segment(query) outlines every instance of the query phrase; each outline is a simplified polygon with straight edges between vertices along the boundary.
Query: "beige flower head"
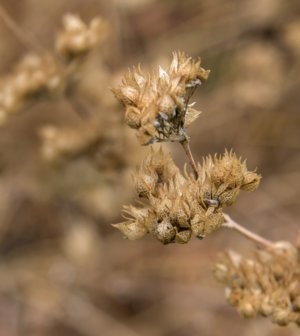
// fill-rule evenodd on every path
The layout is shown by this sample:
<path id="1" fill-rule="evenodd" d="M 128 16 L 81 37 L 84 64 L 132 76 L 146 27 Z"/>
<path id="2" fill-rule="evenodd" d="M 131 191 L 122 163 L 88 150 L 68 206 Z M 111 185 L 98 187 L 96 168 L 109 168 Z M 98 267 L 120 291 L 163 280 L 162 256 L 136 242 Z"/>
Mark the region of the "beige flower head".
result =
<path id="1" fill-rule="evenodd" d="M 290 323 L 296 323 L 300 325 L 300 252 L 299 246 L 294 246 L 288 242 L 278 242 L 270 249 L 257 251 L 253 259 L 247 259 L 233 251 L 228 252 L 220 256 L 213 269 L 216 279 L 226 286 L 225 294 L 227 299 L 230 304 L 237 307 L 239 313 L 245 317 L 254 317 L 258 315 L 271 318 L 273 322 L 279 325 L 286 325 Z"/>
<path id="2" fill-rule="evenodd" d="M 137 239 L 147 233 L 151 234 L 164 244 L 175 243 L 187 243 L 193 234 L 201 240 L 221 227 L 225 220 L 223 214 L 223 208 L 231 205 L 235 202 L 240 191 L 245 184 L 245 176 L 247 184 L 255 182 L 257 187 L 260 178 L 256 173 L 248 171 L 244 162 L 237 158 L 234 153 L 226 151 L 223 156 L 208 157 L 198 169 L 201 173 L 198 179 L 188 175 L 183 176 L 169 154 L 160 149 L 156 152 L 151 148 L 149 155 L 145 158 L 140 167 L 133 175 L 138 196 L 144 200 L 140 208 L 130 206 L 124 208 L 124 217 L 126 221 L 115 225 L 128 239 Z M 250 188 L 244 190 L 252 191 L 255 187 Z"/>
<path id="3" fill-rule="evenodd" d="M 63 19 L 63 28 L 58 35 L 56 42 L 56 48 L 57 52 L 68 59 L 78 55 L 84 54 L 90 51 L 96 45 L 105 38 L 107 29 L 107 25 L 105 21 L 98 17 L 92 19 L 90 23 L 86 24 L 79 16 L 72 14 L 66 14 Z"/>
<path id="4" fill-rule="evenodd" d="M 208 78 L 209 71 L 202 68 L 200 59 L 194 60 L 181 52 L 174 52 L 172 61 L 170 67 L 166 70 L 160 67 L 152 74 L 144 74 L 140 67 L 134 69 L 125 76 L 121 85 L 113 90 L 116 97 L 125 107 L 125 120 L 128 126 L 137 130 L 137 135 L 139 140 L 142 145 L 148 145 L 156 142 L 173 141 L 184 141 L 187 137 L 185 128 L 191 124 L 198 116 L 200 112 L 192 108 L 193 104 L 189 104 L 189 100 L 197 87 Z"/>

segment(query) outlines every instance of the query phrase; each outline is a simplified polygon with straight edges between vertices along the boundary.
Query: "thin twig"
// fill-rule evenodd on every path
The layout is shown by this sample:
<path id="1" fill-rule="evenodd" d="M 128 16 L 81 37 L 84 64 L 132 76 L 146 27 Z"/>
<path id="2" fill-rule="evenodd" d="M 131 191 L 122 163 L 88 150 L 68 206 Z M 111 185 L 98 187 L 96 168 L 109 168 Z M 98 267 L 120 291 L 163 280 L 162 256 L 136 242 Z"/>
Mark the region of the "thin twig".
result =
<path id="1" fill-rule="evenodd" d="M 31 49 L 36 50 L 39 52 L 43 52 L 43 54 L 46 50 L 25 33 L 24 33 L 16 23 L 11 17 L 1 4 L 0 5 L 0 19 L 3 21 L 6 26 L 18 40 L 20 43 L 28 49 L 31 50 Z"/>
<path id="2" fill-rule="evenodd" d="M 180 142 L 184 150 L 187 157 L 189 163 L 192 168 L 195 178 L 198 179 L 198 172 L 196 164 L 191 151 L 188 140 L 187 139 L 185 140 Z"/>
<path id="3" fill-rule="evenodd" d="M 222 226 L 225 227 L 230 228 L 235 230 L 246 237 L 247 238 L 259 244 L 268 248 L 272 248 L 274 247 L 274 243 L 266 239 L 247 229 L 242 226 L 233 220 L 228 214 L 224 214 L 224 217 L 226 221 Z"/>

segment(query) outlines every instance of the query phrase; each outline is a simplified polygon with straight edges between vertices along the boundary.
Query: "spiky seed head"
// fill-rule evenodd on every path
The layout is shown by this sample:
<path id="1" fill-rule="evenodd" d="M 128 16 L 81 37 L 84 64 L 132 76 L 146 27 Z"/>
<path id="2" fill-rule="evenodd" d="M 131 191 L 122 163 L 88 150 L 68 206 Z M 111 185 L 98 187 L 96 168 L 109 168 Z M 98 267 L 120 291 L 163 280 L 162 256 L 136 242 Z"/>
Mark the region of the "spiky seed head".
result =
<path id="1" fill-rule="evenodd" d="M 142 145 L 148 145 L 156 142 L 171 141 L 184 141 L 187 137 L 185 128 L 195 120 L 200 113 L 190 107 L 188 103 L 191 96 L 195 90 L 202 82 L 208 78 L 209 71 L 202 69 L 200 60 L 194 60 L 181 52 L 173 53 L 173 59 L 168 70 L 165 70 L 159 66 L 158 70 L 147 76 L 144 75 L 140 69 L 135 68 L 126 75 L 123 80 L 121 86 L 112 90 L 116 97 L 125 107 L 132 106 L 136 108 L 139 112 L 134 114 L 140 119 L 132 121 L 132 118 L 125 118 L 126 122 L 129 126 L 138 130 L 138 139 Z"/>

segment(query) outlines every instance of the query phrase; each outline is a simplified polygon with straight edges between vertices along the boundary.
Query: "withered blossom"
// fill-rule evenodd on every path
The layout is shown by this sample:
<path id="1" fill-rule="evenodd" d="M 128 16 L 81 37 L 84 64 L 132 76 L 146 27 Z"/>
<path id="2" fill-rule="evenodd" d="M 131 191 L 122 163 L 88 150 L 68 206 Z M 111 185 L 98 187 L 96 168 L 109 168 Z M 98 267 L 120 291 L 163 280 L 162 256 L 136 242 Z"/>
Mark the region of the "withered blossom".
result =
<path id="1" fill-rule="evenodd" d="M 86 24 L 79 16 L 72 14 L 68 14 L 63 17 L 63 30 L 60 31 L 57 37 L 55 47 L 57 52 L 68 59 L 72 58 L 79 55 L 84 54 L 88 52 L 93 48 L 105 37 L 107 28 L 106 23 L 102 18 L 98 17 L 93 18 L 89 24 Z"/>
<path id="2" fill-rule="evenodd" d="M 0 78 L 0 112 L 3 117 L 10 113 L 17 112 L 23 105 L 26 100 L 43 96 L 56 96 L 65 90 L 65 74 L 62 66 L 57 62 L 53 56 L 49 54 L 41 56 L 36 54 L 30 54 L 25 57 L 18 65 L 13 73 L 6 77 Z"/>
<path id="3" fill-rule="evenodd" d="M 140 207 L 128 206 L 124 208 L 125 221 L 115 225 L 128 239 L 137 239 L 149 232 L 164 244 L 175 242 L 180 243 L 187 243 L 193 234 L 201 239 L 221 227 L 224 222 L 223 209 L 234 203 L 241 189 L 251 191 L 258 187 L 260 176 L 254 172 L 248 171 L 245 163 L 231 152 L 225 151 L 223 156 L 208 157 L 204 160 L 202 165 L 198 165 L 199 175 L 197 179 L 193 176 L 182 175 L 169 154 L 164 152 L 161 148 L 157 151 L 151 150 L 150 154 L 145 158 L 140 167 L 133 176 L 138 196 L 144 201 Z M 244 188 L 245 184 L 249 187 Z"/>
<path id="4" fill-rule="evenodd" d="M 188 138 L 185 128 L 191 124 L 198 116 L 200 112 L 194 109 L 189 101 L 196 88 L 204 81 L 208 79 L 209 71 L 200 67 L 201 59 L 195 60 L 181 52 L 174 52 L 172 61 L 170 67 L 165 71 L 161 66 L 157 70 L 150 74 L 143 73 L 140 67 L 134 68 L 125 76 L 121 85 L 113 90 L 116 97 L 125 107 L 125 121 L 128 126 L 137 130 L 137 135 L 139 140 L 142 145 L 149 145 L 157 142 L 172 141 L 183 141 Z"/>
<path id="5" fill-rule="evenodd" d="M 76 81 L 74 79 L 80 65 L 81 55 L 86 53 L 96 46 L 96 44 L 102 40 L 105 35 L 105 24 L 103 20 L 99 18 L 93 19 L 88 26 L 80 18 L 74 15 L 68 14 L 63 19 L 63 29 L 59 34 L 56 41 L 56 55 L 54 52 L 44 53 L 33 53 L 26 55 L 9 75 L 0 78 L 0 124 L 5 122 L 8 115 L 12 113 L 18 112 L 29 102 L 38 98 L 49 99 L 60 97 L 70 93 L 73 88 Z"/>
<path id="6" fill-rule="evenodd" d="M 278 242 L 270 249 L 257 250 L 253 258 L 249 260 L 235 252 L 231 251 L 221 255 L 219 259 L 215 264 L 213 269 L 215 278 L 226 286 L 225 295 L 229 303 L 237 308 L 239 313 L 245 317 L 254 317 L 257 315 L 268 317 L 275 323 L 282 326 L 291 323 L 297 323 L 300 327 L 300 246 L 299 241 L 295 246 L 288 242 Z"/>

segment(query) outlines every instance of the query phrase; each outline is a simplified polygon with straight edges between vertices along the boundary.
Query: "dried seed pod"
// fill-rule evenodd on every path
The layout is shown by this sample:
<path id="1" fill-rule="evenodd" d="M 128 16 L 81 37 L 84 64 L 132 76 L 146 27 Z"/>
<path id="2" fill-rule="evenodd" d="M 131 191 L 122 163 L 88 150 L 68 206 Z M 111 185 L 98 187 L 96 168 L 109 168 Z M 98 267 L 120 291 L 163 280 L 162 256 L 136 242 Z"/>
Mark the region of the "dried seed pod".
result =
<path id="1" fill-rule="evenodd" d="M 228 267 L 224 264 L 220 263 L 215 263 L 213 266 L 213 272 L 214 276 L 219 282 L 226 283 L 228 280 L 229 271 Z"/>
<path id="2" fill-rule="evenodd" d="M 125 114 L 125 120 L 126 124 L 132 128 L 137 129 L 140 127 L 140 111 L 136 108 L 132 106 L 127 106 Z"/>
<path id="3" fill-rule="evenodd" d="M 242 301 L 238 306 L 238 311 L 242 316 L 248 318 L 257 316 L 256 315 L 256 310 L 254 306 L 251 302 L 247 301 Z"/>
<path id="4" fill-rule="evenodd" d="M 170 216 L 170 209 L 172 205 L 172 200 L 167 197 L 169 196 L 165 195 L 158 198 L 157 198 L 150 196 L 149 200 L 150 202 L 150 204 L 158 219 L 162 220 L 164 218 L 169 218 Z"/>
<path id="5" fill-rule="evenodd" d="M 194 234 L 199 238 L 203 238 L 205 237 L 212 232 L 220 228 L 223 223 L 224 223 L 224 219 L 223 214 L 221 210 L 217 210 L 210 214 L 211 215 L 201 214 L 197 215 L 192 219 L 191 223 L 191 227 Z"/>
<path id="6" fill-rule="evenodd" d="M 225 154 L 219 159 L 215 158 L 215 163 L 210 175 L 213 183 L 218 187 L 223 184 L 230 187 L 238 187 L 242 184 L 244 176 L 243 173 L 243 166 L 240 159 L 237 158 L 235 154 L 231 152 L 225 151 Z"/>
<path id="7" fill-rule="evenodd" d="M 141 172 L 136 176 L 134 176 L 136 189 L 139 197 L 142 197 L 149 198 L 149 196 L 155 192 L 155 189 L 157 184 L 158 178 L 157 174 L 154 173 L 150 175 L 148 174 L 142 174 Z"/>
<path id="8" fill-rule="evenodd" d="M 140 238 L 146 234 L 148 232 L 147 231 L 146 227 L 139 222 L 137 221 L 125 221 L 120 223 L 111 225 L 113 226 L 121 231 L 125 236 L 127 238 L 130 240 L 136 240 Z"/>
<path id="9" fill-rule="evenodd" d="M 253 191 L 257 189 L 259 185 L 261 178 L 261 176 L 254 172 L 250 172 L 248 171 L 244 173 L 243 183 L 242 181 L 241 189 L 245 191 Z"/>
<path id="10" fill-rule="evenodd" d="M 176 234 L 176 230 L 172 225 L 167 219 L 166 219 L 161 222 L 158 222 L 154 230 L 154 234 L 157 239 L 164 244 L 168 244 L 174 241 Z"/>
<path id="11" fill-rule="evenodd" d="M 264 316 L 268 316 L 272 314 L 274 309 L 274 308 L 270 300 L 269 296 L 266 296 L 262 297 L 262 300 L 260 308 L 260 313 Z"/>
<path id="12" fill-rule="evenodd" d="M 218 196 L 218 200 L 220 203 L 222 207 L 229 206 L 230 206 L 235 203 L 240 191 L 240 188 L 234 188 L 232 189 L 228 189 Z"/>
<path id="13" fill-rule="evenodd" d="M 190 228 L 190 219 L 191 215 L 189 206 L 181 197 L 177 197 L 173 204 L 173 205 L 170 211 L 170 217 L 173 222 L 181 228 Z"/>
<path id="14" fill-rule="evenodd" d="M 180 244 L 184 244 L 188 243 L 192 235 L 192 231 L 190 230 L 182 230 L 178 232 L 177 231 L 175 238 L 175 242 Z"/>
<path id="15" fill-rule="evenodd" d="M 287 309 L 274 309 L 272 316 L 272 318 L 273 322 L 281 326 L 285 326 L 289 324 L 291 322 L 290 319 L 290 311 Z"/>
<path id="16" fill-rule="evenodd" d="M 187 127 L 191 124 L 198 118 L 201 113 L 201 112 L 191 107 L 188 107 L 185 117 L 185 122 L 184 126 Z"/>

